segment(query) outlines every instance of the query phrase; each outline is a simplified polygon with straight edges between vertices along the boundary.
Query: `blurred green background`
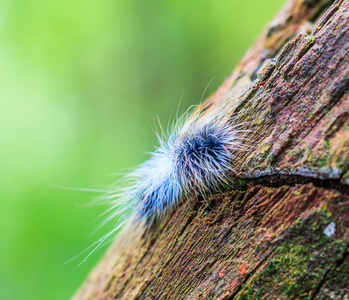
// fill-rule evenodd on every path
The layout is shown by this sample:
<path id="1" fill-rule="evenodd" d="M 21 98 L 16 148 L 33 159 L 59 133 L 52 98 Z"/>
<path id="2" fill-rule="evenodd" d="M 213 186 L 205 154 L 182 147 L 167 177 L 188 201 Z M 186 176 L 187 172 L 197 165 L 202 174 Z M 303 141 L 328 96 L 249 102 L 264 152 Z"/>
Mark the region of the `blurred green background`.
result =
<path id="1" fill-rule="evenodd" d="M 105 251 L 106 246 L 91 256 L 87 262 L 77 267 L 83 256 L 68 264 L 63 263 L 85 248 L 111 228 L 106 226 L 90 237 L 99 221 L 94 221 L 104 207 L 84 207 L 96 194 L 53 188 L 51 184 L 74 187 L 97 188 L 111 183 L 117 179 L 116 172 L 143 162 L 157 143 L 153 130 L 156 115 L 166 124 L 172 113 L 176 113 L 181 96 L 180 112 L 199 102 L 206 85 L 215 77 L 208 89 L 206 96 L 215 90 L 230 72 L 261 30 L 283 4 L 284 0 L 220 0 L 132 1 L 0 0 L 0 129 L 1 142 L 0 155 L 0 299 L 67 299 L 72 295 Z"/>

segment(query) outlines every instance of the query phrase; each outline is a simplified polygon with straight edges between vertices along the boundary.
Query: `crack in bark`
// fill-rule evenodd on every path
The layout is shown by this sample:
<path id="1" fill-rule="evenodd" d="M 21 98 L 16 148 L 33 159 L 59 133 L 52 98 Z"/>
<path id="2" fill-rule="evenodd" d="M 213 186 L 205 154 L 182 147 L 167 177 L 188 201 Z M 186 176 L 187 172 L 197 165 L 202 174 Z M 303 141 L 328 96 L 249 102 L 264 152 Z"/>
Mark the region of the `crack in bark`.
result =
<path id="1" fill-rule="evenodd" d="M 246 180 L 246 184 L 259 185 L 276 188 L 283 186 L 289 186 L 291 187 L 300 184 L 304 185 L 310 183 L 317 187 L 323 188 L 327 190 L 335 190 L 345 195 L 349 195 L 349 186 L 342 183 L 340 179 L 319 179 L 298 175 L 285 175 L 276 174 L 270 175 L 263 176 L 256 178 L 248 178 L 244 180 Z"/>
<path id="2" fill-rule="evenodd" d="M 322 17 L 319 21 L 316 27 L 315 26 L 314 34 L 318 33 L 324 26 L 332 17 L 339 9 L 339 6 L 342 4 L 343 0 L 336 0 L 329 8 Z"/>
<path id="3" fill-rule="evenodd" d="M 317 287 L 314 292 L 314 294 L 312 294 L 310 300 L 314 300 L 315 298 L 319 293 L 322 288 L 326 282 L 327 276 L 335 267 L 335 264 L 333 264 L 325 273 L 322 279 Z"/>
<path id="4" fill-rule="evenodd" d="M 332 271 L 341 266 L 349 254 L 348 250 L 345 250 L 343 253 L 343 257 L 340 259 L 334 262 L 332 266 L 327 270 L 319 284 L 315 290 L 313 295 L 312 295 L 310 299 L 313 300 L 317 297 L 326 283 L 328 278 L 327 277 Z"/>

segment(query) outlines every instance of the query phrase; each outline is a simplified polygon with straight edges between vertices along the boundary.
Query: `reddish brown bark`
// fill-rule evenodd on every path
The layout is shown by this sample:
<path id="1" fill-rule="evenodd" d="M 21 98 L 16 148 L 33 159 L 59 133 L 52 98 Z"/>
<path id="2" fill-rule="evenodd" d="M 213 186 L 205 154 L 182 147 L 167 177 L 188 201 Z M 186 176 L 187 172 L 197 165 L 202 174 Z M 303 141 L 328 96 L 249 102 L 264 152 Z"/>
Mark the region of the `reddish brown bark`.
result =
<path id="1" fill-rule="evenodd" d="M 206 103 L 215 104 L 223 99 L 232 98 L 232 104 L 237 105 L 238 118 L 256 124 L 252 135 L 257 144 L 253 151 L 237 153 L 240 159 L 236 167 L 239 176 L 230 191 L 206 199 L 202 203 L 193 199 L 183 204 L 164 221 L 150 236 L 132 241 L 120 257 L 120 245 L 114 244 L 77 293 L 74 299 L 349 299 L 349 56 L 349 2 L 339 0 L 329 7 L 330 1 L 290 0 L 248 52 L 222 86 Z M 275 62 L 266 60 L 275 57 Z"/>

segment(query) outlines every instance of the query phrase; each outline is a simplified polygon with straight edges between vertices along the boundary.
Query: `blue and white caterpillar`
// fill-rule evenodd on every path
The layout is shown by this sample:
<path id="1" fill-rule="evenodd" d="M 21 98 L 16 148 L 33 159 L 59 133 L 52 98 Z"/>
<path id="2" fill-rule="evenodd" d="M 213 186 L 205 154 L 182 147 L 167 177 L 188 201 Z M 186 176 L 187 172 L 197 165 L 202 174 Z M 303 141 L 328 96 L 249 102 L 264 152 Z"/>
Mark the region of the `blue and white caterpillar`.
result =
<path id="1" fill-rule="evenodd" d="M 181 203 L 192 196 L 203 196 L 218 191 L 225 185 L 229 185 L 234 174 L 234 167 L 237 157 L 233 154 L 237 150 L 250 148 L 245 137 L 247 131 L 243 123 L 235 124 L 235 119 L 231 114 L 232 109 L 220 105 L 216 107 L 202 106 L 197 108 L 191 116 L 187 113 L 178 121 L 167 137 L 159 137 L 160 146 L 151 154 L 151 158 L 128 175 L 105 195 L 101 198 L 105 203 L 111 205 L 108 210 L 110 214 L 106 220 L 118 220 L 118 226 L 98 241 L 96 246 L 89 254 L 84 261 L 110 236 L 126 224 L 128 228 L 134 231 L 148 231 Z"/>

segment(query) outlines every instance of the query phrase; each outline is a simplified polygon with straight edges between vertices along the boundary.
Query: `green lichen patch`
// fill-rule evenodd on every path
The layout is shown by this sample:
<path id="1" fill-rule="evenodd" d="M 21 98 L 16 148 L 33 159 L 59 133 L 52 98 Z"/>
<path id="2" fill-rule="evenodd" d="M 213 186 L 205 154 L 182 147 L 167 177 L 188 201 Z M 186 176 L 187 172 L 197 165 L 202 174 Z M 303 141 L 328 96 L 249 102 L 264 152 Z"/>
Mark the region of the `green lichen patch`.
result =
<path id="1" fill-rule="evenodd" d="M 282 239 L 275 244 L 275 249 L 273 255 L 268 264 L 253 277 L 244 287 L 237 296 L 237 299 L 262 299 L 263 295 L 283 299 L 311 299 L 318 287 L 324 279 L 326 273 L 342 258 L 347 246 L 347 242 L 334 236 L 330 237 L 324 234 L 324 228 L 331 222 L 331 217 L 329 213 L 325 211 L 318 211 L 309 216 L 304 219 L 300 219 L 291 227 L 286 231 Z"/>

